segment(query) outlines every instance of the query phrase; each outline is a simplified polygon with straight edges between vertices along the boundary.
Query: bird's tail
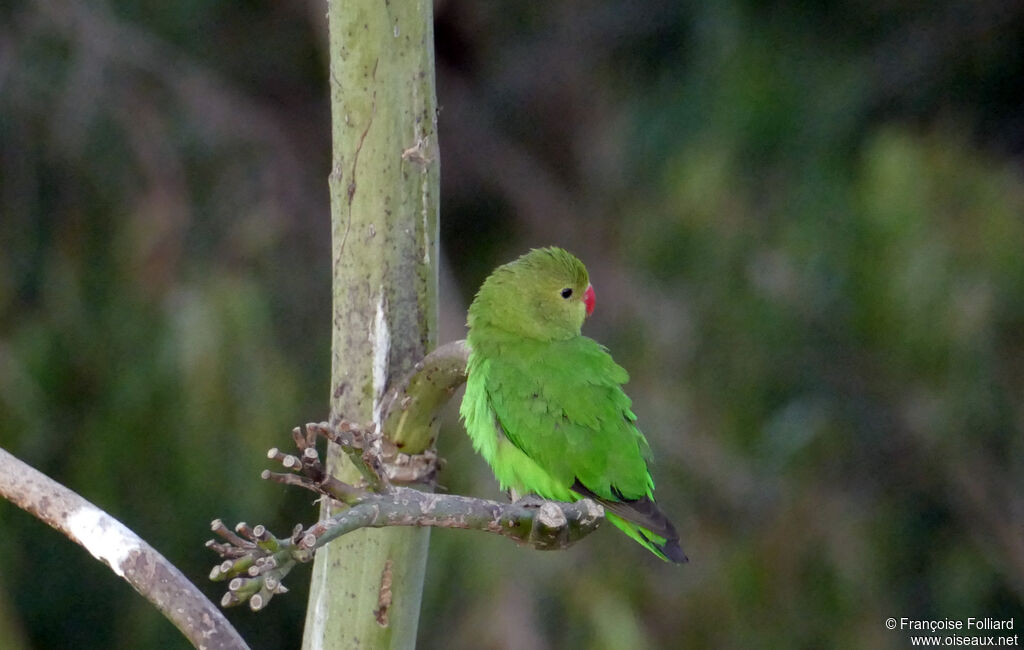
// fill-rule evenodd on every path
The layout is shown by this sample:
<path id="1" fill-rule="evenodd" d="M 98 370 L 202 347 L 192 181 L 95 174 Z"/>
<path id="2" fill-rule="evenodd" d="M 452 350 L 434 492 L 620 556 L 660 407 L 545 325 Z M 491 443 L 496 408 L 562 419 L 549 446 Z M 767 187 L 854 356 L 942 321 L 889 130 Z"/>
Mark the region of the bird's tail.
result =
<path id="1" fill-rule="evenodd" d="M 570 489 L 577 494 L 594 499 L 605 508 L 606 518 L 622 531 L 663 560 L 684 564 L 688 559 L 680 547 L 678 534 L 673 524 L 657 506 L 649 494 L 635 499 L 627 498 L 613 486 L 610 489 L 614 498 L 603 497 L 585 486 L 578 478 Z"/>
<path id="2" fill-rule="evenodd" d="M 639 525 L 610 512 L 606 512 L 606 519 L 644 547 L 663 560 L 678 563 L 689 562 L 687 557 L 680 546 L 678 537 L 664 537 L 644 528 Z"/>

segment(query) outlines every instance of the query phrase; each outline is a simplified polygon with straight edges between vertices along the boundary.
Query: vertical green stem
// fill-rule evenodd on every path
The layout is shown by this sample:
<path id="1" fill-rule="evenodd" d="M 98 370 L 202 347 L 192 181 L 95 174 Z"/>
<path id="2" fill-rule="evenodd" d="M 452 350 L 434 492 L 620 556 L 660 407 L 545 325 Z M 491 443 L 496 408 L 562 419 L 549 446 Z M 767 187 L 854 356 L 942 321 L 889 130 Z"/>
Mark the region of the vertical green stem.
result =
<path id="1" fill-rule="evenodd" d="M 330 178 L 333 258 L 333 308 L 331 418 L 379 423 L 381 402 L 390 379 L 401 377 L 436 344 L 438 191 L 439 182 L 431 0 L 338 0 L 329 3 L 330 77 L 332 113 L 333 163 Z M 427 529 L 387 528 L 357 531 L 319 550 L 314 563 L 303 648 L 409 648 L 414 647 L 429 534 Z M 329 450 L 329 469 L 342 480 L 357 481 L 359 476 L 339 449 Z M 423 436 L 395 441 L 404 452 L 417 453 L 430 443 Z"/>

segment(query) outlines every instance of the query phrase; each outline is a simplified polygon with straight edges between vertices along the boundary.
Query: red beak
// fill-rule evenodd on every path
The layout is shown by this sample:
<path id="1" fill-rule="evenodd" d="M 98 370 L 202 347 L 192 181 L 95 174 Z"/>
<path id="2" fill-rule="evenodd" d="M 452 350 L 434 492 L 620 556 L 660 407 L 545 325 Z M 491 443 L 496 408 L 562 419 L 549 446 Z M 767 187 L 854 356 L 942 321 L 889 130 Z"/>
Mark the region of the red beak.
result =
<path id="1" fill-rule="evenodd" d="M 583 295 L 583 299 L 586 309 L 586 315 L 590 316 L 594 310 L 595 304 L 595 293 L 592 285 L 589 284 Z"/>

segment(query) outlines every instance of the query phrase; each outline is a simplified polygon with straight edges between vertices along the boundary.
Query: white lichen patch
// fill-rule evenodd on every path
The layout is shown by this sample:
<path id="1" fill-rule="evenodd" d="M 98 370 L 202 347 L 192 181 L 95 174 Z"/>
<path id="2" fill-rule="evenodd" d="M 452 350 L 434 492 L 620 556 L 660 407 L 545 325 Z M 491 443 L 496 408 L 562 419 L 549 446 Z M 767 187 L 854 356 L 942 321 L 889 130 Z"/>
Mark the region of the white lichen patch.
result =
<path id="1" fill-rule="evenodd" d="M 434 240 L 434 236 L 429 227 L 430 205 L 430 177 L 425 168 L 422 175 L 421 190 L 421 207 L 423 238 L 423 248 L 424 252 L 423 265 L 430 265 L 430 248 Z"/>
<path id="2" fill-rule="evenodd" d="M 318 550 L 323 557 L 318 558 L 313 574 L 313 579 L 317 584 L 310 588 L 315 595 L 314 602 L 310 602 L 311 615 L 309 615 L 308 630 L 306 637 L 309 642 L 307 646 L 307 650 L 319 650 L 324 647 L 329 606 L 327 598 L 331 592 L 328 586 L 329 571 L 331 564 L 329 560 L 332 547 L 328 546 Z"/>
<path id="3" fill-rule="evenodd" d="M 390 350 L 390 332 L 387 320 L 386 305 L 386 299 L 383 290 L 377 304 L 372 336 L 373 354 L 372 380 L 373 384 L 373 419 L 379 430 L 381 423 L 380 403 L 386 388 L 388 366 Z"/>
<path id="4" fill-rule="evenodd" d="M 70 514 L 67 519 L 67 528 L 71 533 L 94 557 L 110 566 L 113 571 L 123 578 L 125 574 L 123 565 L 133 551 L 140 550 L 143 543 L 139 537 L 120 522 L 95 507 L 87 505 Z"/>

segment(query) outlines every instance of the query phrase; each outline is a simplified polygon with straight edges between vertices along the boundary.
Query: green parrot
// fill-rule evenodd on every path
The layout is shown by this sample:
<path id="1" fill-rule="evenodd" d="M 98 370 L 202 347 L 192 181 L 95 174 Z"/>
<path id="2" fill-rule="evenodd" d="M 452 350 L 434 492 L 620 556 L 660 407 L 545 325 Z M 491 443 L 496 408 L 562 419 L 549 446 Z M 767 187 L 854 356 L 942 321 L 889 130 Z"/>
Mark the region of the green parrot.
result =
<path id="1" fill-rule="evenodd" d="M 583 263 L 565 250 L 552 247 L 534 250 L 496 269 L 483 283 L 468 311 L 470 353 L 466 391 L 459 411 L 474 447 L 491 467 L 501 487 L 557 501 L 574 501 L 588 496 L 604 506 L 609 521 L 660 558 L 679 563 L 687 561 L 674 526 L 653 501 L 654 484 L 645 460 L 650 456 L 649 444 L 637 427 L 630 399 L 620 386 L 628 381 L 628 373 L 613 361 L 606 348 L 580 333 L 583 321 L 594 309 L 595 295 Z"/>

